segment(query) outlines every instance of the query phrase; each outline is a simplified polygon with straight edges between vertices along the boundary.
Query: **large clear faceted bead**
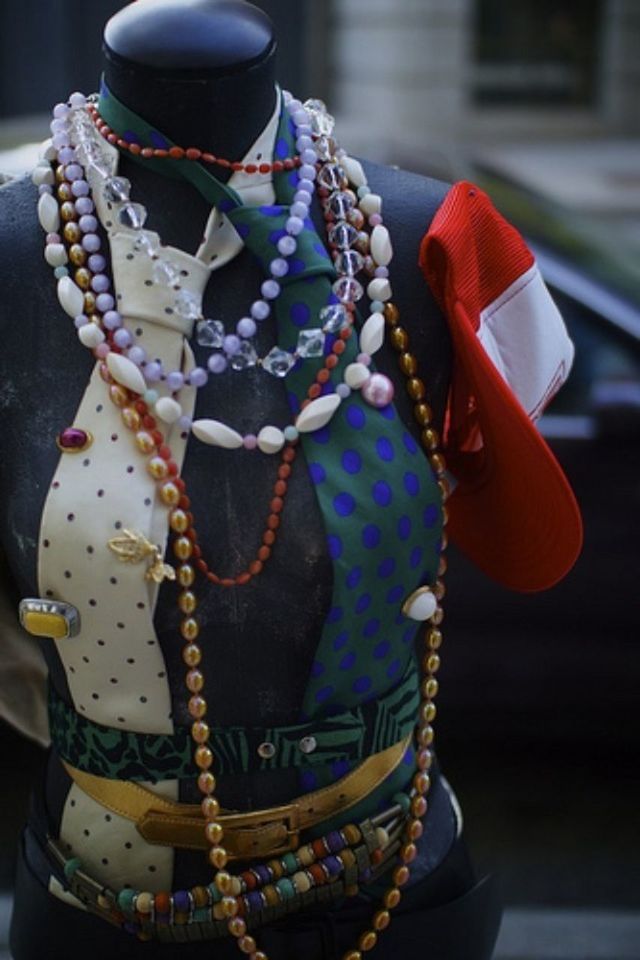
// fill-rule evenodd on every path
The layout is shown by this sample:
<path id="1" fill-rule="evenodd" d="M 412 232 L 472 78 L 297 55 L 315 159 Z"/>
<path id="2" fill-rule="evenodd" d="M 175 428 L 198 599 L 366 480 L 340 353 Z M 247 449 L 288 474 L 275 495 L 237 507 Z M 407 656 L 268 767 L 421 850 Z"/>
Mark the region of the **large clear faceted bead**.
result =
<path id="1" fill-rule="evenodd" d="M 331 136 L 335 125 L 335 119 L 327 111 L 326 105 L 322 100 L 316 99 L 310 99 L 304 102 L 304 107 L 309 114 L 311 122 L 312 131 L 319 136 Z"/>
<path id="2" fill-rule="evenodd" d="M 322 356 L 324 351 L 325 335 L 321 328 L 310 328 L 299 332 L 296 352 L 301 357 L 306 358 Z"/>
<path id="3" fill-rule="evenodd" d="M 246 340 L 241 343 L 237 352 L 232 355 L 229 362 L 232 369 L 239 371 L 247 369 L 255 366 L 257 362 L 258 358 L 257 354 L 252 344 Z"/>
<path id="4" fill-rule="evenodd" d="M 349 212 L 353 209 L 355 204 L 352 196 L 344 191 L 335 191 L 329 198 L 328 203 L 329 211 L 338 219 L 346 219 Z"/>
<path id="5" fill-rule="evenodd" d="M 183 318 L 189 320 L 197 320 L 201 315 L 200 299 L 188 290 L 181 290 L 177 295 L 175 299 L 175 311 Z"/>
<path id="6" fill-rule="evenodd" d="M 221 321 L 209 319 L 199 321 L 196 327 L 196 340 L 199 345 L 209 348 L 222 348 L 225 334 L 224 326 Z"/>
<path id="7" fill-rule="evenodd" d="M 107 178 L 103 186 L 103 194 L 106 201 L 113 203 L 124 202 L 129 200 L 131 184 L 127 178 L 115 176 Z"/>
<path id="8" fill-rule="evenodd" d="M 143 227 L 147 217 L 147 212 L 144 206 L 138 203 L 126 203 L 119 211 L 117 217 L 120 224 L 127 228 L 137 230 Z"/>
<path id="9" fill-rule="evenodd" d="M 332 286 L 333 292 L 342 303 L 358 302 L 364 294 L 364 290 L 361 284 L 352 277 L 344 276 L 338 279 Z"/>
<path id="10" fill-rule="evenodd" d="M 159 259 L 154 262 L 152 269 L 152 278 L 155 284 L 173 286 L 179 282 L 180 275 L 179 271 L 174 264 L 167 260 Z"/>
<path id="11" fill-rule="evenodd" d="M 346 184 L 346 175 L 343 169 L 338 164 L 332 163 L 326 163 L 319 171 L 317 179 L 319 184 L 331 191 L 337 190 Z"/>
<path id="12" fill-rule="evenodd" d="M 328 238 L 331 243 L 341 250 L 345 250 L 352 246 L 358 238 L 358 233 L 355 227 L 343 220 L 340 220 L 329 229 Z"/>
<path id="13" fill-rule="evenodd" d="M 353 276 L 359 272 L 364 266 L 364 257 L 355 250 L 347 250 L 342 252 L 336 257 L 335 264 L 338 272 L 344 275 Z"/>
<path id="14" fill-rule="evenodd" d="M 333 159 L 337 148 L 337 144 L 333 138 L 325 136 L 321 136 L 315 141 L 314 145 L 318 158 L 322 161 L 329 161 Z"/>
<path id="15" fill-rule="evenodd" d="M 150 257 L 157 256 L 160 245 L 158 238 L 151 234 L 141 232 L 136 238 L 132 245 L 133 252 L 138 253 L 143 253 Z"/>
<path id="16" fill-rule="evenodd" d="M 338 304 L 331 304 L 323 308 L 320 312 L 319 319 L 322 324 L 322 330 L 326 333 L 337 333 L 350 322 L 349 321 L 347 309 L 340 303 Z"/>
<path id="17" fill-rule="evenodd" d="M 293 366 L 295 362 L 295 357 L 289 352 L 278 347 L 274 347 L 263 360 L 262 365 L 264 369 L 275 377 L 282 378 L 286 376 Z"/>

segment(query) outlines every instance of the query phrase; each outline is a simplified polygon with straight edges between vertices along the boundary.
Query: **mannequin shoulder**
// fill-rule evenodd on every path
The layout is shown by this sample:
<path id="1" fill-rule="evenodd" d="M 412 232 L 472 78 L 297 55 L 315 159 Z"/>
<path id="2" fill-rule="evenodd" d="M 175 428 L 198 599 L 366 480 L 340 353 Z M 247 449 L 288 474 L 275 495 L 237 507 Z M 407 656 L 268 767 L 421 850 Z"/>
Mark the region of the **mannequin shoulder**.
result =
<path id="1" fill-rule="evenodd" d="M 415 243 L 419 243 L 450 189 L 450 184 L 396 167 L 391 167 L 365 160 L 360 161 L 367 176 L 370 189 L 382 197 L 384 218 L 390 225 L 400 227 L 407 232 Z"/>
<path id="2" fill-rule="evenodd" d="M 44 236 L 39 225 L 37 213 L 38 192 L 29 175 L 4 183 L 0 188 L 0 275 L 4 280 L 19 271 L 20 264 L 34 264 L 36 254 L 41 260 L 44 240 Z"/>

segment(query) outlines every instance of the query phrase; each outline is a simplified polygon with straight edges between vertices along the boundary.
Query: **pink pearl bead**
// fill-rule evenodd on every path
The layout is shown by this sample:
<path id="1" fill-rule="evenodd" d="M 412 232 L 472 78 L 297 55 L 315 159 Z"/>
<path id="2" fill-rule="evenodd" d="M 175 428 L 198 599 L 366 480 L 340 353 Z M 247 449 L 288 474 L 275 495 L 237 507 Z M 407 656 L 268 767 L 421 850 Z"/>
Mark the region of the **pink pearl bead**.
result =
<path id="1" fill-rule="evenodd" d="M 95 355 L 100 359 L 105 359 L 110 352 L 110 346 L 106 343 L 100 343 L 95 349 Z"/>
<path id="2" fill-rule="evenodd" d="M 46 244 L 57 244 L 62 242 L 59 233 L 48 233 L 46 236 Z"/>
<path id="3" fill-rule="evenodd" d="M 361 388 L 362 395 L 366 402 L 377 408 L 382 408 L 388 405 L 392 401 L 394 394 L 394 385 L 386 375 L 379 373 L 373 373 Z"/>
<path id="4" fill-rule="evenodd" d="M 371 362 L 371 356 L 366 353 L 359 353 L 356 358 L 356 361 L 366 366 L 369 366 Z"/>
<path id="5" fill-rule="evenodd" d="M 374 213 L 369 216 L 369 222 L 370 226 L 374 227 L 383 223 L 383 217 L 378 213 Z"/>
<path id="6" fill-rule="evenodd" d="M 247 434 L 243 439 L 243 445 L 245 449 L 252 450 L 257 447 L 257 437 L 252 434 Z"/>

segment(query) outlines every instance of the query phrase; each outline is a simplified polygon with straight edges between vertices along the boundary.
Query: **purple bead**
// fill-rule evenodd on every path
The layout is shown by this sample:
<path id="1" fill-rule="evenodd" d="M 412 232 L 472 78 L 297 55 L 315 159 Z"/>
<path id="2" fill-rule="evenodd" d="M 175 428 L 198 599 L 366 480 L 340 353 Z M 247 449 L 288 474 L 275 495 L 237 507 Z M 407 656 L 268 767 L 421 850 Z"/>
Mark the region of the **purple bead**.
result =
<path id="1" fill-rule="evenodd" d="M 302 104 L 300 100 L 296 98 L 291 98 L 287 104 L 287 110 L 292 117 L 298 110 L 302 109 Z"/>
<path id="2" fill-rule="evenodd" d="M 335 856 L 330 856 L 323 859 L 322 863 L 331 876 L 337 876 L 344 870 L 344 866 L 339 858 Z"/>
<path id="3" fill-rule="evenodd" d="M 207 382 L 208 378 L 207 371 L 200 367 L 196 367 L 191 372 L 189 376 L 190 383 L 197 388 L 204 386 Z"/>
<path id="4" fill-rule="evenodd" d="M 61 164 L 65 164 L 73 162 L 75 158 L 75 149 L 70 146 L 63 146 L 58 153 L 58 159 Z"/>
<path id="5" fill-rule="evenodd" d="M 81 449 L 87 444 L 88 438 L 88 434 L 84 431 L 78 428 L 68 427 L 61 432 L 58 437 L 58 444 L 65 449 Z"/>
<path id="6" fill-rule="evenodd" d="M 83 314 L 74 317 L 74 325 L 76 329 L 80 329 L 81 327 L 85 325 L 89 322 L 87 316 Z"/>
<path id="7" fill-rule="evenodd" d="M 313 142 L 312 138 L 306 135 L 303 135 L 298 138 L 296 142 L 296 146 L 301 155 L 306 150 L 313 148 Z M 315 157 L 315 151 L 314 154 Z"/>
<path id="8" fill-rule="evenodd" d="M 149 361 L 144 368 L 144 372 L 145 380 L 149 383 L 154 383 L 160 381 L 162 374 L 162 364 L 157 361 Z"/>
<path id="9" fill-rule="evenodd" d="M 53 114 L 54 118 L 59 119 L 64 119 L 68 116 L 70 112 L 70 108 L 66 103 L 60 102 L 55 105 L 53 109 Z"/>
<path id="10" fill-rule="evenodd" d="M 99 236 L 94 233 L 89 233 L 84 235 L 82 241 L 82 245 L 85 250 L 90 253 L 98 252 L 101 246 L 101 242 Z"/>
<path id="11" fill-rule="evenodd" d="M 258 864 L 252 868 L 254 873 L 256 874 L 260 882 L 265 885 L 271 882 L 272 878 L 271 872 L 266 866 L 262 864 Z"/>
<path id="12" fill-rule="evenodd" d="M 303 220 L 307 217 L 309 213 L 309 206 L 300 202 L 296 202 L 292 204 L 290 210 L 291 214 L 291 218 L 298 218 Z"/>
<path id="13" fill-rule="evenodd" d="M 309 116 L 306 110 L 304 108 L 297 110 L 292 114 L 292 118 L 294 122 L 298 127 L 305 124 L 309 122 Z"/>
<path id="14" fill-rule="evenodd" d="M 57 233 L 50 233 L 46 235 L 46 244 L 56 244 L 62 242 L 60 235 Z"/>
<path id="15" fill-rule="evenodd" d="M 192 424 L 192 420 L 188 415 L 183 415 L 178 419 L 177 424 L 180 430 L 184 432 L 190 432 Z"/>
<path id="16" fill-rule="evenodd" d="M 189 894 L 187 891 L 179 890 L 174 892 L 173 896 L 174 908 L 176 911 L 185 913 L 191 909 L 191 899 Z"/>
<path id="17" fill-rule="evenodd" d="M 313 196 L 315 186 L 312 180 L 307 178 L 301 177 L 297 185 L 297 191 L 303 191 Z M 300 170 L 305 169 L 301 167 Z"/>
<path id="18" fill-rule="evenodd" d="M 285 259 L 281 258 L 275 258 L 269 265 L 270 271 L 274 277 L 282 277 L 286 275 L 289 269 L 289 267 Z"/>
<path id="19" fill-rule="evenodd" d="M 227 367 L 227 361 L 222 353 L 213 353 L 209 358 L 207 364 L 208 368 L 212 373 L 217 374 L 224 372 Z"/>
<path id="20" fill-rule="evenodd" d="M 52 143 L 54 148 L 59 151 L 63 149 L 69 145 L 69 133 L 58 132 L 52 136 Z"/>
<path id="21" fill-rule="evenodd" d="M 108 277 L 104 274 L 96 274 L 91 281 L 91 287 L 95 293 L 102 293 L 108 291 L 110 287 L 110 282 Z"/>
<path id="22" fill-rule="evenodd" d="M 274 300 L 279 296 L 281 289 L 276 280 L 272 279 L 266 279 L 261 286 L 261 295 L 267 300 Z"/>
<path id="23" fill-rule="evenodd" d="M 346 847 L 346 842 L 338 831 L 332 831 L 325 837 L 325 841 L 332 854 L 338 853 Z"/>
<path id="24" fill-rule="evenodd" d="M 250 912 L 263 910 L 264 905 L 263 897 L 260 892 L 253 891 L 246 894 L 245 898 Z"/>
<path id="25" fill-rule="evenodd" d="M 312 201 L 312 193 L 306 190 L 298 189 L 294 195 L 293 202 L 299 202 L 309 206 Z"/>
<path id="26" fill-rule="evenodd" d="M 379 213 L 371 214 L 368 221 L 371 226 L 374 227 L 383 223 L 383 218 Z"/>
<path id="27" fill-rule="evenodd" d="M 389 274 L 388 267 L 384 266 L 377 266 L 374 275 L 378 278 L 388 278 Z"/>
<path id="28" fill-rule="evenodd" d="M 291 234 L 292 237 L 296 237 L 300 235 L 304 229 L 304 220 L 300 217 L 290 217 L 284 225 L 286 231 Z"/>
<path id="29" fill-rule="evenodd" d="M 394 386 L 391 380 L 384 374 L 376 372 L 371 375 L 361 388 L 361 393 L 366 402 L 376 408 L 380 409 L 386 406 L 392 401 L 394 394 Z"/>
<path id="30" fill-rule="evenodd" d="M 94 233 L 98 227 L 98 223 L 95 216 L 88 214 L 80 217 L 79 222 L 79 227 L 83 233 Z"/>
<path id="31" fill-rule="evenodd" d="M 90 189 L 89 185 L 87 181 L 83 179 L 76 179 L 71 185 L 71 191 L 74 197 L 78 198 L 88 196 Z"/>
<path id="32" fill-rule="evenodd" d="M 301 156 L 302 163 L 306 165 L 307 164 L 312 165 L 316 164 L 317 156 L 314 150 L 309 148 L 302 151 Z"/>
<path id="33" fill-rule="evenodd" d="M 81 107 L 85 106 L 86 102 L 86 98 L 84 94 L 78 91 L 74 91 L 69 98 L 69 103 L 71 107 Z"/>
<path id="34" fill-rule="evenodd" d="M 246 339 L 252 337 L 256 332 L 256 324 L 254 320 L 248 317 L 243 317 L 238 323 L 236 329 L 239 336 Z"/>
<path id="35" fill-rule="evenodd" d="M 118 311 L 111 310 L 104 313 L 102 320 L 104 326 L 109 330 L 115 330 L 122 326 L 122 318 Z"/>
<path id="36" fill-rule="evenodd" d="M 277 244 L 278 251 L 284 256 L 291 256 L 297 250 L 297 242 L 293 236 L 287 236 L 280 238 Z"/>
<path id="37" fill-rule="evenodd" d="M 271 310 L 270 306 L 265 300 L 258 300 L 253 302 L 250 309 L 251 317 L 259 321 L 265 320 L 269 317 Z"/>
<path id="38" fill-rule="evenodd" d="M 104 256 L 100 254 L 92 254 L 87 261 L 87 265 L 93 273 L 101 273 L 106 267 L 106 260 Z"/>
<path id="39" fill-rule="evenodd" d="M 298 125 L 296 132 L 297 136 L 310 136 L 313 132 L 309 123 L 307 123 Z"/>
<path id="40" fill-rule="evenodd" d="M 177 392 L 184 386 L 184 375 L 179 371 L 172 371 L 167 376 L 166 382 L 168 387 L 171 392 Z"/>
<path id="41" fill-rule="evenodd" d="M 75 163 L 70 163 L 65 168 L 65 176 L 68 181 L 74 181 L 83 178 L 83 172 L 82 168 L 79 164 Z"/>
<path id="42" fill-rule="evenodd" d="M 75 203 L 75 209 L 78 215 L 80 216 L 92 213 L 94 209 L 94 204 L 90 197 L 86 196 L 80 196 Z"/>
<path id="43" fill-rule="evenodd" d="M 228 356 L 232 356 L 238 352 L 240 348 L 240 338 L 234 334 L 229 334 L 224 337 L 223 344 L 223 349 Z"/>
<path id="44" fill-rule="evenodd" d="M 126 328 L 122 327 L 115 331 L 113 338 L 114 342 L 119 348 L 123 349 L 131 345 L 132 341 L 132 335 Z"/>
<path id="45" fill-rule="evenodd" d="M 338 396 L 343 400 L 350 396 L 351 392 L 351 388 L 345 383 L 341 383 L 337 385 L 335 392 Z"/>
<path id="46" fill-rule="evenodd" d="M 63 132 L 68 132 L 69 128 L 67 122 L 62 118 L 55 118 L 50 122 L 49 127 L 52 133 Z"/>
<path id="47" fill-rule="evenodd" d="M 48 184 L 40 184 L 38 187 L 38 193 L 40 196 L 44 194 L 52 194 L 53 190 L 52 186 Z"/>
<path id="48" fill-rule="evenodd" d="M 243 439 L 243 445 L 245 449 L 251 450 L 256 449 L 257 445 L 257 436 L 253 434 L 247 434 Z"/>
<path id="49" fill-rule="evenodd" d="M 140 346 L 134 345 L 128 351 L 127 355 L 130 360 L 138 366 L 145 362 L 146 356 L 146 350 Z"/>
<path id="50" fill-rule="evenodd" d="M 110 294 L 106 293 L 100 293 L 96 298 L 96 305 L 99 311 L 103 313 L 114 309 L 115 303 L 114 297 Z"/>

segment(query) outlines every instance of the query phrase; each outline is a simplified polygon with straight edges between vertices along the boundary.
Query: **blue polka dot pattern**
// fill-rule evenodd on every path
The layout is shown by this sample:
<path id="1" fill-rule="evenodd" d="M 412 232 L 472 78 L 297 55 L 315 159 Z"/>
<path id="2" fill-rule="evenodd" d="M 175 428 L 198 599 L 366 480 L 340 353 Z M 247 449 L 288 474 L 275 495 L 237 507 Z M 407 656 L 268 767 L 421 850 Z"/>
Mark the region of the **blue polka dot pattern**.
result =
<path id="1" fill-rule="evenodd" d="M 377 634 L 380 628 L 380 620 L 377 618 L 371 618 L 366 622 L 364 627 L 362 633 L 364 637 L 369 638 Z"/>
<path id="2" fill-rule="evenodd" d="M 356 505 L 356 502 L 352 494 L 344 491 L 334 496 L 334 509 L 339 516 L 346 517 L 351 515 L 355 509 Z"/>
<path id="3" fill-rule="evenodd" d="M 384 659 L 387 655 L 391 647 L 391 644 L 389 640 L 386 639 L 379 642 L 374 648 L 373 654 L 376 659 Z"/>
<path id="4" fill-rule="evenodd" d="M 434 527 L 438 519 L 439 513 L 438 507 L 433 504 L 431 504 L 425 508 L 423 515 L 423 521 L 425 528 L 430 529 Z"/>
<path id="5" fill-rule="evenodd" d="M 360 454 L 356 450 L 350 449 L 343 452 L 341 461 L 343 469 L 349 474 L 353 475 L 360 472 L 362 465 L 362 459 Z"/>
<path id="6" fill-rule="evenodd" d="M 420 485 L 418 476 L 412 472 L 405 472 L 403 479 L 404 485 L 407 492 L 411 496 L 417 496 L 420 490 Z"/>
<path id="7" fill-rule="evenodd" d="M 311 670 L 311 677 L 316 678 L 322 676 L 326 670 L 324 664 L 318 661 L 314 661 Z"/>
<path id="8" fill-rule="evenodd" d="M 282 209 L 280 205 L 265 205 L 260 207 L 260 212 L 263 216 L 268 217 L 278 217 L 281 215 Z"/>
<path id="9" fill-rule="evenodd" d="M 364 547 L 370 550 L 375 548 L 379 545 L 381 538 L 381 530 L 376 524 L 368 524 L 363 528 L 362 535 L 362 540 Z"/>
<path id="10" fill-rule="evenodd" d="M 328 535 L 327 541 L 330 555 L 333 560 L 337 560 L 342 555 L 343 549 L 341 538 L 334 534 Z"/>
<path id="11" fill-rule="evenodd" d="M 345 759 L 344 759 L 334 761 L 331 765 L 331 771 L 334 778 L 339 779 L 347 775 L 351 769 L 351 762 Z"/>
<path id="12" fill-rule="evenodd" d="M 353 691 L 359 693 L 365 693 L 370 689 L 372 685 L 372 679 L 368 676 L 361 676 L 356 679 L 353 683 L 352 688 Z"/>
<path id="13" fill-rule="evenodd" d="M 394 458 L 394 452 L 392 442 L 386 437 L 379 437 L 376 443 L 376 451 L 379 458 L 385 462 L 392 462 Z"/>
<path id="14" fill-rule="evenodd" d="M 327 616 L 327 623 L 336 623 L 342 620 L 343 614 L 343 608 L 339 606 L 333 606 L 330 610 Z"/>
<path id="15" fill-rule="evenodd" d="M 157 149 L 168 149 L 170 145 L 164 136 L 159 132 L 155 130 L 151 130 L 149 134 L 149 138 L 152 146 Z"/>
<path id="16" fill-rule="evenodd" d="M 359 615 L 365 612 L 371 606 L 372 598 L 371 593 L 364 593 L 359 596 L 355 605 L 355 613 Z"/>
<path id="17" fill-rule="evenodd" d="M 391 488 L 387 482 L 380 480 L 375 483 L 372 490 L 372 496 L 375 503 L 381 507 L 387 507 L 392 502 L 393 496 Z"/>
<path id="18" fill-rule="evenodd" d="M 330 685 L 325 686 L 316 691 L 315 698 L 316 702 L 323 703 L 327 700 L 333 695 L 334 691 L 334 687 Z"/>
<path id="19" fill-rule="evenodd" d="M 332 646 L 334 651 L 338 651 L 344 648 L 348 641 L 349 637 L 348 632 L 344 630 L 334 637 Z"/>
<path id="20" fill-rule="evenodd" d="M 410 557 L 410 566 L 414 569 L 419 566 L 422 560 L 424 553 L 424 548 L 417 546 L 412 549 Z"/>
<path id="21" fill-rule="evenodd" d="M 362 578 L 362 567 L 358 565 L 352 568 L 349 572 L 346 578 L 346 584 L 348 589 L 351 590 L 358 586 Z"/>
<path id="22" fill-rule="evenodd" d="M 349 425 L 353 428 L 359 430 L 365 426 L 366 418 L 364 411 L 358 406 L 354 404 L 350 404 L 346 412 L 346 418 Z"/>
<path id="23" fill-rule="evenodd" d="M 310 792 L 318 788 L 318 781 L 316 773 L 312 770 L 304 769 L 301 774 L 301 784 L 304 792 Z"/>
<path id="24" fill-rule="evenodd" d="M 326 472 L 324 467 L 320 463 L 314 462 L 308 465 L 309 472 L 314 484 L 320 484 L 326 480 Z"/>
<path id="25" fill-rule="evenodd" d="M 291 320 L 296 327 L 302 327 L 306 326 L 310 319 L 310 309 L 306 303 L 302 302 L 295 302 L 290 309 Z"/>
<path id="26" fill-rule="evenodd" d="M 289 257 L 288 260 L 289 268 L 288 272 L 287 277 L 293 277 L 301 273 L 305 270 L 305 261 L 297 257 Z"/>
<path id="27" fill-rule="evenodd" d="M 392 575 L 395 569 L 396 565 L 394 558 L 390 557 L 386 557 L 378 566 L 377 573 L 380 578 L 386 578 Z"/>
<path id="28" fill-rule="evenodd" d="M 348 670 L 352 668 L 355 663 L 356 659 L 356 653 L 352 651 L 344 655 L 339 664 L 340 670 Z"/>
<path id="29" fill-rule="evenodd" d="M 410 516 L 404 515 L 399 518 L 397 525 L 397 533 L 400 540 L 405 541 L 411 536 L 411 521 Z"/>
<path id="30" fill-rule="evenodd" d="M 331 437 L 331 433 L 328 425 L 311 434 L 310 436 L 313 442 L 319 444 L 324 445 L 329 443 Z"/>
<path id="31" fill-rule="evenodd" d="M 405 592 L 403 585 L 399 584 L 390 589 L 387 593 L 385 599 L 386 603 L 396 605 L 403 599 Z"/>
<path id="32" fill-rule="evenodd" d="M 404 432 L 403 437 L 403 442 L 406 449 L 409 454 L 414 455 L 418 452 L 418 446 L 415 440 L 411 434 L 407 432 Z"/>

